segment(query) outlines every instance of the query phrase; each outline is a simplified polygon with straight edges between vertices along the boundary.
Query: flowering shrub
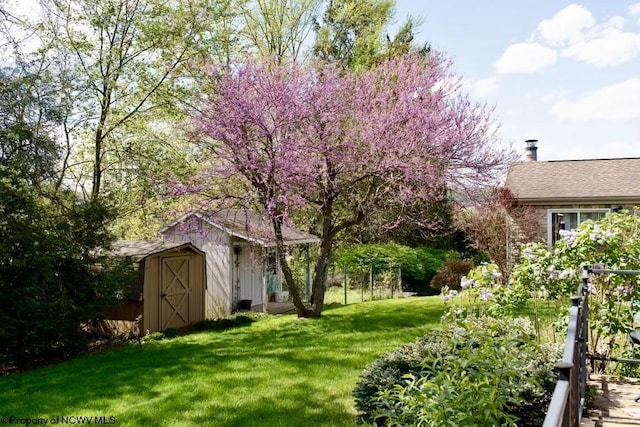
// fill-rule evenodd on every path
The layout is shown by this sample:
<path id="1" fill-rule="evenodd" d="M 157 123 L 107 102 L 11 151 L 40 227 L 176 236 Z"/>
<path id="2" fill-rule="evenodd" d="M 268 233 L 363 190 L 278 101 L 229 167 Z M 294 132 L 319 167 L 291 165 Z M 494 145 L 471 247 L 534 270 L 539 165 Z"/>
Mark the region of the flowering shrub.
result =
<path id="1" fill-rule="evenodd" d="M 568 308 L 568 297 L 577 294 L 584 266 L 611 269 L 640 270 L 640 217 L 626 213 L 611 213 L 597 222 L 585 221 L 575 230 L 560 230 L 560 237 L 552 248 L 540 243 L 532 243 L 522 246 L 522 262 L 514 268 L 508 286 L 491 286 L 496 312 L 516 312 L 530 298 L 547 298 L 565 301 Z M 633 313 L 640 311 L 640 289 L 637 276 L 630 276 L 610 274 L 604 275 L 591 275 L 587 290 L 590 295 L 590 324 L 589 351 L 605 357 L 612 356 L 615 351 L 624 350 L 623 344 L 627 339 L 620 340 L 633 326 Z M 605 367 L 605 363 L 595 367 L 601 372 Z M 477 275 L 470 274 L 466 277 L 476 280 Z"/>
<path id="2" fill-rule="evenodd" d="M 460 291 L 453 290 L 446 287 L 442 289 L 442 297 L 444 302 L 450 301 L 459 294 L 468 294 L 470 300 L 479 301 L 483 303 L 481 307 L 483 312 L 496 316 L 515 315 L 526 306 L 529 299 L 529 291 L 518 283 L 506 285 L 497 265 L 492 263 L 485 263 L 472 270 L 465 276 L 461 278 L 459 287 Z"/>
<path id="3" fill-rule="evenodd" d="M 567 298 L 576 293 L 583 266 L 611 269 L 640 270 L 640 217 L 623 212 L 609 214 L 597 222 L 589 221 L 584 222 L 575 230 L 567 230 L 560 233 L 561 237 L 550 250 L 536 249 L 530 246 L 533 256 L 515 269 L 513 280 L 522 284 L 537 292 L 547 292 L 551 298 Z M 611 274 L 597 274 L 591 276 L 588 291 L 590 295 L 590 324 L 589 351 L 605 357 L 612 356 L 614 352 L 625 351 L 626 335 L 633 327 L 633 314 L 640 310 L 640 288 L 638 284 L 638 276 L 631 276 Z M 604 370 L 606 364 L 602 363 L 594 367 L 600 371 Z"/>
<path id="4" fill-rule="evenodd" d="M 609 214 L 597 222 L 585 221 L 575 230 L 562 230 L 554 246 L 550 248 L 545 244 L 533 243 L 523 245 L 521 263 L 514 267 L 508 284 L 504 284 L 501 278 L 496 276 L 497 266 L 490 264 L 483 265 L 471 271 L 461 282 L 459 293 L 443 287 L 442 295 L 445 302 L 467 293 L 476 301 L 487 302 L 480 306 L 482 311 L 494 315 L 516 315 L 533 299 L 535 308 L 539 299 L 556 300 L 566 307 L 570 306 L 569 297 L 577 294 L 584 266 L 609 269 L 640 270 L 640 216 L 624 212 Z M 590 296 L 590 323 L 589 352 L 606 358 L 627 351 L 626 334 L 634 327 L 633 314 L 640 311 L 640 287 L 639 276 L 608 274 L 596 274 L 591 276 L 587 291 Z M 604 371 L 606 363 L 592 363 L 596 371 Z M 561 313 L 560 327 L 566 320 L 565 313 Z"/>

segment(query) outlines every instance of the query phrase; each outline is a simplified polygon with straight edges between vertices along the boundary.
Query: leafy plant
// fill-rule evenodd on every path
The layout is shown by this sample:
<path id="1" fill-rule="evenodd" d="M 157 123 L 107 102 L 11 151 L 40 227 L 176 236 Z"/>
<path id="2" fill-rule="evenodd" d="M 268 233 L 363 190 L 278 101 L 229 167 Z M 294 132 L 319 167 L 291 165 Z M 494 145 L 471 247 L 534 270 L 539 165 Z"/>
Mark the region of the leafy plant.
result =
<path id="1" fill-rule="evenodd" d="M 258 318 L 258 314 L 256 314 L 249 312 L 248 313 L 217 319 L 206 319 L 193 325 L 192 329 L 197 331 L 212 330 L 223 330 L 241 326 L 245 326 L 255 322 Z"/>
<path id="2" fill-rule="evenodd" d="M 551 249 L 542 245 L 530 244 L 523 246 L 523 262 L 514 268 L 512 280 L 513 284 L 528 290 L 533 297 L 546 297 L 568 301 L 570 296 L 576 294 L 584 266 L 592 267 L 597 266 L 610 269 L 640 270 L 640 217 L 623 212 L 609 214 L 596 222 L 591 220 L 581 223 L 577 230 L 561 230 L 559 239 Z M 640 288 L 637 277 L 613 274 L 594 274 L 589 279 L 589 284 L 590 324 L 589 351 L 605 358 L 625 350 L 626 335 L 633 327 L 633 314 L 640 310 Z M 606 369 L 607 362 L 594 363 L 593 368 L 601 372 Z"/>
<path id="3" fill-rule="evenodd" d="M 385 355 L 365 369 L 354 391 L 357 409 L 361 411 L 361 421 L 375 425 L 422 425 L 427 426 L 458 425 L 472 426 L 499 425 L 514 425 L 518 419 L 522 420 L 519 425 L 536 425 L 542 419 L 553 390 L 553 367 L 560 354 L 560 346 L 536 344 L 531 322 L 524 318 L 499 319 L 488 317 L 467 316 L 463 313 L 449 312 L 443 329 L 424 336 L 411 345 L 404 346 Z"/>

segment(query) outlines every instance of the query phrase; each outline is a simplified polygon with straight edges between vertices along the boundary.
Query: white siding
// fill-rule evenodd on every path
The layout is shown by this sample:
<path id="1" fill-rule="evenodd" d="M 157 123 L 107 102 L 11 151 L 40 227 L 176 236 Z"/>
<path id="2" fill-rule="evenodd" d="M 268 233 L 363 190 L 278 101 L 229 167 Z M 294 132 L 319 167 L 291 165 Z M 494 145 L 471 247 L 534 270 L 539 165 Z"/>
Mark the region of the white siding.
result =
<path id="1" fill-rule="evenodd" d="M 176 225 L 166 230 L 162 235 L 164 239 L 182 242 L 190 242 L 206 254 L 206 288 L 205 311 L 206 318 L 212 319 L 229 315 L 232 309 L 231 268 L 231 256 L 230 239 L 227 234 L 198 220 L 198 224 L 194 223 L 192 227 L 187 227 L 183 224 Z"/>
<path id="2" fill-rule="evenodd" d="M 235 266 L 235 260 L 232 274 L 233 280 L 233 286 L 237 289 L 238 284 L 237 280 L 239 277 L 239 283 L 240 289 L 239 296 L 239 300 L 251 300 L 253 305 L 258 305 L 263 303 L 263 292 L 264 288 L 263 275 L 264 268 L 263 264 L 261 247 L 255 246 L 241 245 L 242 250 L 238 258 L 238 267 Z"/>

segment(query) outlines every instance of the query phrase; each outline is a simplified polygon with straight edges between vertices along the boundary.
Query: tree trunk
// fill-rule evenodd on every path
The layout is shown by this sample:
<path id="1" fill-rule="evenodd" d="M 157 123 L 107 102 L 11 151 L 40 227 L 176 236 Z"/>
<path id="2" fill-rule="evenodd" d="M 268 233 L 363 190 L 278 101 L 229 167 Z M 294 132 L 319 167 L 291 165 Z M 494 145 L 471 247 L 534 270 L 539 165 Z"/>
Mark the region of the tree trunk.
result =
<path id="1" fill-rule="evenodd" d="M 284 278 L 289 290 L 289 293 L 292 298 L 296 311 L 298 317 L 309 317 L 310 312 L 303 302 L 299 291 L 296 285 L 285 255 L 285 247 L 282 235 L 282 221 L 280 217 L 272 218 L 272 220 L 276 241 L 276 250 L 280 265 Z"/>
<path id="2" fill-rule="evenodd" d="M 320 317 L 323 308 L 326 286 L 327 271 L 330 257 L 332 252 L 333 238 L 330 236 L 322 239 L 318 253 L 318 257 L 315 268 L 312 284 L 312 293 L 314 297 L 314 305 L 309 316 L 317 318 Z"/>
<path id="3" fill-rule="evenodd" d="M 314 303 L 310 315 L 311 317 L 320 318 L 323 307 L 325 294 L 327 271 L 335 235 L 335 230 L 332 222 L 333 216 L 333 202 L 327 201 L 322 209 L 322 234 L 312 282 L 312 294 L 314 299 Z"/>
<path id="4" fill-rule="evenodd" d="M 111 96 L 112 90 L 105 80 L 102 91 L 103 95 L 101 106 L 101 114 L 95 134 L 94 143 L 94 160 L 91 199 L 93 201 L 97 201 L 100 195 L 102 180 L 102 162 L 105 149 L 104 145 L 106 137 L 105 128 L 110 110 Z"/>

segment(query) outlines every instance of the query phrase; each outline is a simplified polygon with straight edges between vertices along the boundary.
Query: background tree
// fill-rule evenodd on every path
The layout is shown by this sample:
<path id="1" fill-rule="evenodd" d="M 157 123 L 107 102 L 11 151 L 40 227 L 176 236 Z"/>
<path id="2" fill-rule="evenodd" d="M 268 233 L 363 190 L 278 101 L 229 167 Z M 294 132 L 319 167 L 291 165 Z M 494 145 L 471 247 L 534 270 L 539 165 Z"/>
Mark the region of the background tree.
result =
<path id="1" fill-rule="evenodd" d="M 56 2 L 57 8 L 53 14 L 62 19 L 54 24 L 64 28 L 57 39 L 60 50 L 67 50 L 75 60 L 72 64 L 77 72 L 75 82 L 81 82 L 78 93 L 87 95 L 80 103 L 86 110 L 78 118 L 91 126 L 86 130 L 92 134 L 90 151 L 93 155 L 91 197 L 95 200 L 100 194 L 105 173 L 111 169 L 132 163 L 139 152 L 143 157 L 146 150 L 134 144 L 137 138 L 130 138 L 144 124 L 161 129 L 163 112 L 178 114 L 179 99 L 189 99 L 192 90 L 183 70 L 187 63 L 198 59 L 199 50 L 208 45 L 205 25 L 212 20 L 217 12 L 215 3 L 193 1 L 172 3 L 149 0 L 104 0 L 97 3 L 93 1 L 70 1 L 62 7 Z M 159 161 L 166 157 L 175 158 L 176 151 L 162 150 L 163 146 L 154 141 L 153 148 L 160 153 L 154 157 Z M 80 25 L 70 22 L 81 19 Z"/>
<path id="2" fill-rule="evenodd" d="M 3 303 L 0 309 L 0 365 L 24 367 L 37 362 L 66 356 L 81 350 L 84 344 L 81 327 L 96 319 L 107 305 L 114 302 L 125 271 L 99 254 L 99 249 L 108 246 L 111 239 L 106 227 L 113 214 L 103 203 L 79 201 L 74 193 L 56 190 L 58 153 L 56 144 L 48 137 L 46 125 L 56 118 L 55 110 L 43 99 L 36 96 L 31 76 L 15 75 L 4 73 L 0 75 L 0 213 L 0 299 Z"/>
<path id="3" fill-rule="evenodd" d="M 248 46 L 256 50 L 259 56 L 272 57 L 279 63 L 284 59 L 298 60 L 303 50 L 305 40 L 312 30 L 314 21 L 318 12 L 321 0 L 253 0 L 246 3 L 243 8 L 244 27 L 242 33 L 248 40 Z"/>
<path id="4" fill-rule="evenodd" d="M 393 0 L 330 0 L 321 24 L 317 22 L 316 27 L 317 36 L 314 48 L 314 54 L 320 59 L 331 62 L 337 62 L 348 68 L 355 67 L 364 67 L 369 68 L 374 64 L 383 45 L 383 32 L 392 15 Z"/>
<path id="5" fill-rule="evenodd" d="M 475 207 L 458 207 L 455 217 L 456 225 L 464 231 L 472 241 L 475 248 L 487 252 L 491 261 L 497 265 L 505 278 L 509 278 L 512 269 L 519 260 L 519 249 L 522 244 L 540 239 L 538 222 L 533 209 L 518 204 L 507 189 L 499 188 L 490 192 L 488 196 L 479 201 Z"/>
<path id="6" fill-rule="evenodd" d="M 382 59 L 404 54 L 412 50 L 428 51 L 428 46 L 418 47 L 413 45 L 415 25 L 419 24 L 415 18 L 411 17 L 402 25 L 397 33 L 392 39 L 385 33 L 392 22 L 395 4 L 395 0 L 330 0 L 324 14 L 322 22 L 315 21 L 316 39 L 313 49 L 313 53 L 316 58 L 326 61 L 339 63 L 346 68 L 365 69 L 373 67 Z"/>
<path id="7" fill-rule="evenodd" d="M 119 208 L 118 229 L 130 237 L 144 235 L 158 225 L 149 218 L 167 209 L 160 197 L 156 183 L 170 168 L 177 175 L 190 170 L 194 162 L 189 156 L 188 137 L 178 124 L 187 121 L 184 106 L 190 104 L 202 79 L 205 59 L 233 62 L 239 39 L 229 34 L 229 27 L 236 26 L 240 10 L 232 0 L 193 0 L 182 2 L 167 2 L 156 0 L 40 0 L 41 13 L 22 19 L 16 18 L 5 28 L 6 54 L 12 53 L 10 60 L 17 64 L 38 64 L 36 87 L 55 87 L 54 103 L 60 116 L 57 132 L 52 135 L 61 150 L 59 185 L 93 200 L 109 196 Z"/>
<path id="8" fill-rule="evenodd" d="M 442 56 L 434 54 L 423 56 L 412 54 L 383 62 L 374 70 L 352 73 L 327 63 L 284 65 L 248 62 L 235 69 L 223 71 L 219 76 L 217 85 L 202 102 L 202 112 L 197 118 L 202 144 L 202 154 L 208 160 L 207 171 L 199 176 L 191 192 L 203 194 L 208 185 L 221 185 L 219 178 L 240 178 L 246 190 L 247 204 L 258 205 L 268 212 L 272 220 L 284 275 L 299 316 L 320 316 L 323 306 L 327 267 L 337 236 L 342 232 L 360 224 L 378 210 L 401 206 L 410 212 L 412 207 L 443 198 L 443 187 L 486 181 L 498 167 L 504 166 L 509 159 L 506 153 L 494 150 L 490 111 L 458 94 L 448 63 Z M 317 232 L 322 240 L 315 262 L 312 284 L 315 305 L 310 312 L 303 304 L 288 267 L 280 229 L 293 212 L 311 211 L 322 218 Z"/>

